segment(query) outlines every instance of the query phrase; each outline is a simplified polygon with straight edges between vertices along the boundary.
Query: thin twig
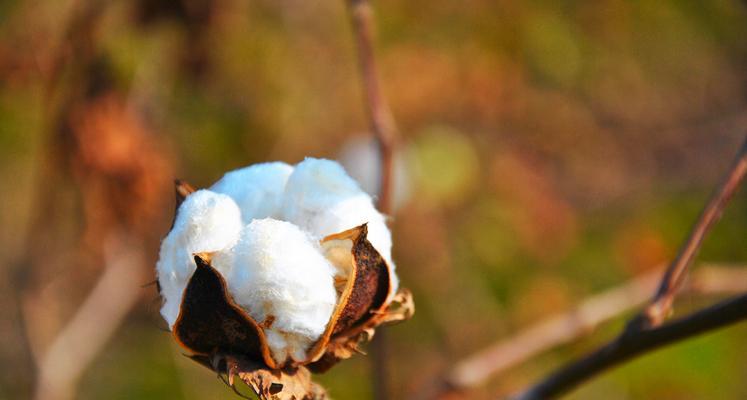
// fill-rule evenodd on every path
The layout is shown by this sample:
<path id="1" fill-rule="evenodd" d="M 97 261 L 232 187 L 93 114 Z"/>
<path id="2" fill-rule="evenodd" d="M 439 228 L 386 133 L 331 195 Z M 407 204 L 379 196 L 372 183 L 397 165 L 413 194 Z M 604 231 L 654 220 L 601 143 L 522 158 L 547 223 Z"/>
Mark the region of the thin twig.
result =
<path id="1" fill-rule="evenodd" d="M 616 339 L 583 358 L 563 368 L 521 394 L 515 399 L 520 400 L 533 400 L 553 398 L 565 392 L 609 368 L 634 358 L 645 353 L 700 334 L 718 329 L 747 319 L 747 294 L 743 294 L 694 313 L 688 316 L 657 327 L 640 331 L 634 334 L 629 334 L 625 332 Z"/>
<path id="2" fill-rule="evenodd" d="M 478 385 L 490 378 L 557 346 L 568 343 L 587 335 L 604 322 L 645 303 L 651 291 L 655 289 L 660 273 L 660 267 L 653 272 L 649 272 L 630 281 L 584 300 L 580 305 L 571 310 L 557 314 L 532 325 L 515 335 L 500 341 L 455 364 L 445 377 L 445 383 L 434 397 L 440 397 L 449 392 L 465 390 Z M 705 266 L 697 271 L 684 288 L 690 292 L 706 294 L 735 294 L 747 292 L 747 270 L 730 267 Z"/>
<path id="3" fill-rule="evenodd" d="M 377 139 L 381 158 L 381 171 L 378 198 L 378 205 L 379 211 L 385 214 L 391 214 L 393 169 L 393 159 L 398 133 L 388 104 L 383 96 L 374 55 L 373 34 L 373 14 L 370 4 L 367 0 L 348 0 L 347 4 L 354 32 L 365 104 L 369 119 L 370 128 Z"/>
<path id="4" fill-rule="evenodd" d="M 703 240 L 713 225 L 720 217 L 725 206 L 736 190 L 747 172 L 747 137 L 743 143 L 731 168 L 723 181 L 716 190 L 703 210 L 691 231 L 689 237 L 681 248 L 677 256 L 666 271 L 654 297 L 649 305 L 643 310 L 638 321 L 643 327 L 656 326 L 662 323 L 670 312 L 674 297 L 682 284 L 688 268 L 701 246 Z"/>
<path id="5" fill-rule="evenodd" d="M 729 171 L 700 215 L 689 236 L 675 260 L 666 271 L 656 293 L 648 306 L 629 321 L 622 333 L 606 345 L 586 357 L 563 366 L 555 372 L 522 394 L 519 399 L 544 399 L 554 397 L 570 390 L 577 385 L 610 367 L 630 359 L 644 352 L 691 336 L 704 331 L 716 329 L 727 324 L 728 315 L 723 309 L 726 303 L 711 307 L 669 324 L 661 326 L 662 322 L 670 312 L 674 297 L 683 284 L 687 269 L 697 253 L 705 236 L 714 223 L 720 216 L 726 204 L 738 187 L 747 170 L 747 138 L 745 138 Z M 733 314 L 730 323 L 743 319 L 747 308 L 742 315 Z M 723 311 L 724 315 L 712 315 Z"/>
<path id="6" fill-rule="evenodd" d="M 382 93 L 374 55 L 373 34 L 373 14 L 370 4 L 367 0 L 347 0 L 347 8 L 354 32 L 365 104 L 369 120 L 370 129 L 377 139 L 380 156 L 380 178 L 377 204 L 379 211 L 385 214 L 390 214 L 392 210 L 393 170 L 393 160 L 397 137 L 397 130 L 389 107 Z M 387 346 L 386 335 L 383 331 L 378 333 L 372 343 L 372 356 L 373 390 L 374 398 L 379 400 L 390 398 L 387 362 Z"/>
<path id="7" fill-rule="evenodd" d="M 35 399 L 51 399 L 64 400 L 74 398 L 78 381 L 89 365 L 114 333 L 140 296 L 140 291 L 134 289 L 143 279 L 143 253 L 141 247 L 124 238 L 117 237 L 110 240 L 105 249 L 106 267 L 93 290 L 64 329 L 59 333 L 39 363 Z"/>

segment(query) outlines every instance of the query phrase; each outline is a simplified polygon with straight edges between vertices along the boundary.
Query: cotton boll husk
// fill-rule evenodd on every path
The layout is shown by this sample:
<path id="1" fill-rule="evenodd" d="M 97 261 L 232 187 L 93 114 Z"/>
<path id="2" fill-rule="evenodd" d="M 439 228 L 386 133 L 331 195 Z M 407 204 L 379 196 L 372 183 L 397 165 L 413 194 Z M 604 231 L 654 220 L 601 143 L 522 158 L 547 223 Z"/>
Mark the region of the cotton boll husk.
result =
<path id="1" fill-rule="evenodd" d="M 293 167 L 283 162 L 270 162 L 253 165 L 226 173 L 223 177 L 212 186 L 210 190 L 230 196 L 239 206 L 244 224 L 248 224 L 253 219 L 258 219 L 270 217 L 275 217 L 282 203 L 282 198 L 287 179 L 293 171 Z"/>
<path id="2" fill-rule="evenodd" d="M 338 163 L 330 160 L 307 158 L 296 166 L 287 182 L 281 216 L 286 220 L 294 223 L 318 238 L 341 232 L 368 222 L 368 239 L 394 270 L 394 265 L 391 261 L 391 235 L 383 215 L 377 211 L 370 196 L 363 191 Z M 398 288 L 398 281 L 396 274 L 392 274 L 393 292 Z"/>
<path id="3" fill-rule="evenodd" d="M 307 350 L 323 333 L 334 309 L 337 299 L 333 278 L 336 269 L 322 255 L 318 243 L 296 226 L 288 222 L 268 218 L 251 221 L 241 232 L 240 238 L 232 250 L 216 254 L 213 259 L 214 265 L 231 265 L 227 281 L 228 288 L 235 301 L 259 323 L 269 325 L 265 330 L 273 358 L 281 365 L 289 356 L 298 361 L 305 360 Z"/>
<path id="4" fill-rule="evenodd" d="M 391 250 L 392 246 L 391 235 L 383 215 L 377 211 L 368 195 L 363 194 L 343 200 L 311 219 L 307 229 L 314 234 L 323 237 L 336 233 L 367 223 L 368 232 L 367 239 L 390 265 L 392 274 L 392 291 L 396 292 L 398 285 L 398 279 L 395 272 L 395 266 L 391 259 Z"/>
<path id="5" fill-rule="evenodd" d="M 162 243 L 156 268 L 164 304 L 160 312 L 171 328 L 178 317 L 183 290 L 196 267 L 193 257 L 193 253 L 206 252 L 213 252 L 229 248 L 238 240 L 241 229 L 241 213 L 235 202 L 228 196 L 207 190 L 199 190 L 189 195 L 179 207 L 173 227 Z M 224 276 L 229 272 L 218 269 Z"/>

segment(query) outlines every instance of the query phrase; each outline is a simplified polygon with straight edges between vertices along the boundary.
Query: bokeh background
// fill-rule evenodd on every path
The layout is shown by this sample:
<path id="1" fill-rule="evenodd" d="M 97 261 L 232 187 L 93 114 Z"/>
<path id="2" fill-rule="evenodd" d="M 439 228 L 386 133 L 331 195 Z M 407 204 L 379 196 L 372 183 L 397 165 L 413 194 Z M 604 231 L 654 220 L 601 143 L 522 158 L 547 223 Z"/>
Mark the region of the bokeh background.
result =
<path id="1" fill-rule="evenodd" d="M 406 1 L 376 0 L 377 54 L 385 92 L 401 132 L 395 213 L 392 217 L 395 257 L 403 284 L 414 291 L 418 311 L 412 321 L 388 328 L 393 398 L 409 398 L 457 360 L 585 298 L 650 271 L 673 257 L 708 195 L 727 168 L 747 129 L 747 4 L 737 1 Z M 296 163 L 306 156 L 342 159 L 350 171 L 375 191 L 376 157 L 368 134 L 351 32 L 343 1 L 195 0 L 93 1 L 89 0 L 0 1 L 0 175 L 0 247 L 3 256 L 0 302 L 0 399 L 28 398 L 34 392 L 36 364 L 51 363 L 58 377 L 85 365 L 85 372 L 69 393 L 80 399 L 195 399 L 234 398 L 211 372 L 185 359 L 161 321 L 153 271 L 160 238 L 168 231 L 173 213 L 173 177 L 185 178 L 197 186 L 208 186 L 228 170 L 269 159 Z M 573 399 L 747 399 L 747 326 L 741 324 L 646 356 L 593 381 L 567 397 Z M 511 369 L 469 393 L 467 398 L 489 398 L 514 391 L 613 335 L 626 319 L 622 316 L 584 338 Z M 747 260 L 747 197 L 743 189 L 734 199 L 700 253 L 699 261 L 741 268 Z M 361 355 L 338 366 L 320 379 L 336 399 L 370 399 L 370 361 Z M 60 335 L 83 307 L 98 317 L 81 322 L 93 351 L 66 354 L 67 345 Z M 715 301 L 717 297 L 685 295 L 676 304 L 676 316 Z M 103 301 L 85 302 L 95 288 Z M 110 286 L 98 287 L 101 276 L 108 276 Z"/>

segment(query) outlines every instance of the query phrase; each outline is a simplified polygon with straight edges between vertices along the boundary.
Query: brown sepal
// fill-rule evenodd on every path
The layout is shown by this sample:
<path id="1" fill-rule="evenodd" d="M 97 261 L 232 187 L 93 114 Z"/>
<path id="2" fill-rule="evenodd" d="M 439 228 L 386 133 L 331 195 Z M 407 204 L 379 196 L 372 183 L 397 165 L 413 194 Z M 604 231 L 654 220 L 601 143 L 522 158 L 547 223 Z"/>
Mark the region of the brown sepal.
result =
<path id="1" fill-rule="evenodd" d="M 178 208 L 187 196 L 192 193 L 196 191 L 196 190 L 192 185 L 185 181 L 180 179 L 174 179 L 175 188 L 176 208 Z"/>
<path id="2" fill-rule="evenodd" d="M 391 285 L 391 281 L 389 267 L 383 258 L 367 239 L 367 223 L 350 230 L 326 237 L 322 242 L 327 243 L 332 241 L 347 240 L 352 241 L 351 256 L 352 256 L 350 273 L 346 287 L 331 320 L 334 326 L 331 333 L 333 337 L 357 325 L 363 324 L 377 312 L 384 307 Z"/>
<path id="3" fill-rule="evenodd" d="M 172 220 L 171 229 L 173 229 L 177 216 L 179 208 L 188 195 L 196 191 L 194 187 L 185 181 L 178 179 L 174 179 L 175 189 L 175 209 L 174 216 Z"/>
<path id="4" fill-rule="evenodd" d="M 321 243 L 333 263 L 337 260 L 338 267 L 350 265 L 346 283 L 340 294 L 339 301 L 325 332 L 310 353 L 310 361 L 309 368 L 314 372 L 323 372 L 339 361 L 350 357 L 356 353 L 360 353 L 359 346 L 372 338 L 376 327 L 384 323 L 398 321 L 409 318 L 415 310 L 410 293 L 405 290 L 398 292 L 395 296 L 391 296 L 391 267 L 367 239 L 367 224 L 327 237 Z M 349 251 L 349 257 L 342 257 L 329 253 L 340 249 Z"/>
<path id="5" fill-rule="evenodd" d="M 381 325 L 394 323 L 410 319 L 414 313 L 415 309 L 413 299 L 410 291 L 403 288 L 397 292 L 384 310 L 376 313 L 374 317 L 369 320 L 364 324 L 332 338 L 325 346 L 325 353 L 316 361 L 307 366 L 313 373 L 323 373 L 340 361 L 349 358 L 355 354 L 365 354 L 360 348 L 374 337 L 375 329 Z"/>
<path id="6" fill-rule="evenodd" d="M 229 367 L 233 367 L 235 375 L 251 387 L 261 400 L 321 400 L 329 398 L 323 388 L 312 381 L 310 371 L 304 367 L 288 368 L 281 370 L 268 370 L 244 360 L 234 359 L 227 363 Z"/>
<path id="7" fill-rule="evenodd" d="M 241 380 L 253 390 L 260 400 L 321 400 L 328 399 L 326 392 L 323 388 L 312 381 L 310 371 L 303 366 L 296 368 L 286 368 L 278 370 L 269 370 L 265 365 L 240 356 L 217 353 L 211 356 L 188 356 L 193 360 L 219 373 L 219 377 L 238 394 L 244 397 L 235 386 L 236 377 Z"/>
<path id="8" fill-rule="evenodd" d="M 271 368 L 276 367 L 270 353 L 263 331 L 251 317 L 233 301 L 228 293 L 224 279 L 210 264 L 206 255 L 195 255 L 196 269 L 185 288 L 180 309 L 180 313 L 173 327 L 173 333 L 178 343 L 196 355 L 211 357 L 216 354 L 239 354 Z"/>

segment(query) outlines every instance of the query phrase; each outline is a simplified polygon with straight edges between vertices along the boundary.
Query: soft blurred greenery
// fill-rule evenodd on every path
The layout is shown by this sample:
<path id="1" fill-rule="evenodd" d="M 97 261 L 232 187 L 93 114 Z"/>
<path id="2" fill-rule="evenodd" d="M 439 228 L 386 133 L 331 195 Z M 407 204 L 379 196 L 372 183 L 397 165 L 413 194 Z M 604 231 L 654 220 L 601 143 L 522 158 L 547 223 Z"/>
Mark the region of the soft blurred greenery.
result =
<path id="1" fill-rule="evenodd" d="M 384 89 L 402 134 L 401 169 L 407 176 L 407 194 L 392 217 L 395 259 L 403 285 L 413 290 L 418 310 L 413 321 L 388 328 L 394 398 L 407 398 L 454 362 L 554 312 L 564 310 L 588 296 L 624 282 L 671 259 L 742 140 L 747 124 L 747 6 L 738 0 L 690 1 L 407 1 L 375 0 L 378 58 Z M 124 98 L 171 163 L 175 174 L 199 186 L 207 186 L 231 168 L 268 160 L 300 161 L 305 156 L 336 158 L 347 142 L 367 133 L 352 37 L 343 1 L 142 0 L 105 2 L 90 34 L 90 57 L 101 60 L 113 91 Z M 93 79 L 79 58 L 64 58 L 58 75 L 53 74 L 54 56 L 68 51 L 69 24 L 85 0 L 0 1 L 0 173 L 5 195 L 0 198 L 0 247 L 8 260 L 19 259 L 33 243 L 24 238 L 39 210 L 35 208 L 41 172 L 49 162 L 56 121 L 79 89 Z M 163 328 L 154 287 L 136 288 L 144 297 L 80 381 L 80 399 L 194 399 L 234 397 L 213 373 L 190 362 Z M 603 375 L 567 397 L 574 399 L 734 399 L 747 397 L 747 326 L 741 324 L 653 353 Z M 28 333 L 43 350 L 95 282 L 97 268 L 82 270 L 70 263 L 60 266 L 35 265 L 34 286 L 49 304 L 45 331 Z M 472 398 L 492 398 L 516 391 L 561 364 L 613 336 L 625 321 L 624 315 L 576 343 L 556 349 L 495 378 L 468 395 Z M 741 190 L 701 249 L 700 261 L 744 266 L 747 256 L 747 195 Z M 335 399 L 371 398 L 369 358 L 357 355 L 319 378 Z M 0 315 L 1 376 L 13 370 L 21 341 L 11 306 Z M 68 243 L 79 240 L 82 208 L 77 205 L 45 222 Z M 675 316 L 702 307 L 719 298 L 686 295 L 677 302 Z M 0 299 L 10 303 L 18 274 L 6 263 Z M 149 222 L 156 237 L 166 233 L 172 209 L 166 207 Z M 23 392 L 13 380 L 0 379 L 0 398 L 17 398 Z M 60 279 L 72 290 L 56 297 L 44 291 Z M 161 196 L 174 196 L 166 184 Z"/>

